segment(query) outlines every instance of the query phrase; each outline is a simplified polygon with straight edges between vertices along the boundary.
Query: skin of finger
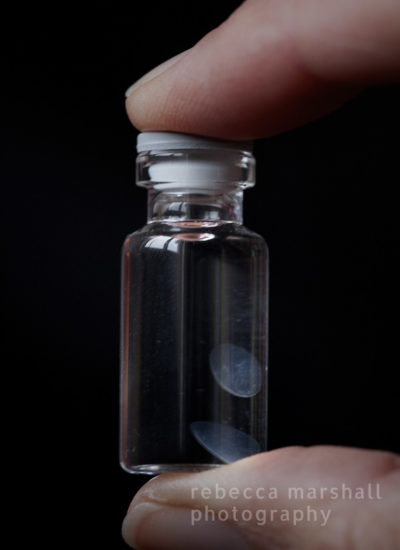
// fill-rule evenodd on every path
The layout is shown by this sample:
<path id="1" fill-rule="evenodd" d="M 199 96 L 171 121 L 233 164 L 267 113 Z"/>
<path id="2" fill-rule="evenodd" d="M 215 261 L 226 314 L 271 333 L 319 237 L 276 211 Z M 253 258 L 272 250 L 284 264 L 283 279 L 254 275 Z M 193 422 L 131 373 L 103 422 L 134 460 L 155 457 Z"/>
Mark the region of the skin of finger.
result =
<path id="1" fill-rule="evenodd" d="M 297 55 L 310 70 L 325 80 L 337 82 L 359 82 L 364 85 L 376 84 L 392 81 L 398 81 L 400 77 L 400 3 L 395 0 L 357 0 L 350 2 L 343 0 L 332 2 L 328 0 L 306 0 L 307 10 L 304 9 L 304 3 L 297 0 L 289 0 L 291 9 L 288 13 L 289 26 L 294 29 Z"/>
<path id="2" fill-rule="evenodd" d="M 343 484 L 354 489 L 363 486 L 367 492 L 368 483 L 379 483 L 382 499 L 346 500 L 324 498 L 307 502 L 317 509 L 331 510 L 329 521 L 323 528 L 309 522 L 300 522 L 296 526 L 278 521 L 268 522 L 264 525 L 257 525 L 255 521 L 236 521 L 234 527 L 244 535 L 250 547 L 255 549 L 278 548 L 294 548 L 298 549 L 314 547 L 342 549 L 395 548 L 400 540 L 400 532 L 397 520 L 400 504 L 399 500 L 400 486 L 400 461 L 398 456 L 391 453 L 337 447 L 322 446 L 308 448 L 292 447 L 260 454 L 217 469 L 195 474 L 167 474 L 159 476 L 148 483 L 139 491 L 133 500 L 125 520 L 125 533 L 129 533 L 129 522 L 134 521 L 135 507 L 139 504 L 148 502 L 180 508 L 202 509 L 206 506 L 214 510 L 225 510 L 236 506 L 239 510 L 250 509 L 256 518 L 256 511 L 262 507 L 269 511 L 273 509 L 304 509 L 305 503 L 295 498 L 288 499 L 288 487 L 339 487 Z M 252 488 L 252 496 L 259 487 L 265 488 L 265 495 L 272 486 L 277 489 L 278 499 L 249 499 L 242 497 L 246 488 Z M 216 486 L 227 489 L 237 488 L 241 496 L 239 500 L 226 495 L 223 499 L 217 498 L 213 490 Z M 210 487 L 211 493 L 206 499 L 201 491 Z"/>
<path id="3" fill-rule="evenodd" d="M 247 0 L 219 27 L 208 34 L 191 49 L 190 53 L 168 70 L 137 89 L 127 100 L 127 112 L 133 124 L 142 131 L 157 130 L 179 131 L 232 139 L 250 139 L 274 134 L 302 124 L 334 109 L 371 82 L 379 68 L 382 78 L 391 70 L 396 73 L 398 65 L 391 69 L 399 51 L 399 40 L 391 37 L 396 34 L 390 30 L 387 41 L 379 40 L 379 33 L 385 29 L 385 19 L 394 20 L 389 0 L 384 0 L 379 10 L 371 1 L 355 0 L 350 10 L 348 1 L 331 2 L 312 0 Z M 364 22 L 374 20 L 374 11 L 380 11 L 376 28 Z M 364 6 L 370 11 L 366 16 Z M 390 23 L 390 29 L 396 26 Z"/>

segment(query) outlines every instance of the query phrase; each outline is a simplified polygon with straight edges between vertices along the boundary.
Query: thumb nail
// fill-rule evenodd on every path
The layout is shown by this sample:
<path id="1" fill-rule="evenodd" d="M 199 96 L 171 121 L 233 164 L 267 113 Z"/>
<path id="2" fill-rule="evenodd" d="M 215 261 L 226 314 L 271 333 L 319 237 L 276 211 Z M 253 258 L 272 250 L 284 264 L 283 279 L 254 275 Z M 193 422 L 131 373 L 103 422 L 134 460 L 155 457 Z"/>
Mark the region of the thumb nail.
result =
<path id="1" fill-rule="evenodd" d="M 161 74 L 174 65 L 191 50 L 191 47 L 164 62 L 153 69 L 147 73 L 138 80 L 127 89 L 125 93 L 126 98 L 130 96 L 134 91 L 144 84 Z"/>

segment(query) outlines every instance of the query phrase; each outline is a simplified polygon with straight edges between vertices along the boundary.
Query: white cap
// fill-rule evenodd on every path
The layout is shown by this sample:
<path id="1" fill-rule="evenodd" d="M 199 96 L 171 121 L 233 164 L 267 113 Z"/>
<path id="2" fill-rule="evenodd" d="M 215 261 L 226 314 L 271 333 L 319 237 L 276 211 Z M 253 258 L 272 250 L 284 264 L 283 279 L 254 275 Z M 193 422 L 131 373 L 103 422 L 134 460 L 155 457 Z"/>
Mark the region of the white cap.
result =
<path id="1" fill-rule="evenodd" d="M 141 178 L 141 171 L 142 157 L 139 153 L 137 166 L 137 185 L 147 187 L 151 181 L 152 187 L 165 189 L 184 188 L 208 189 L 217 185 L 238 184 L 243 188 L 254 186 L 254 159 L 251 154 L 253 146 L 252 141 L 235 141 L 219 140 L 195 135 L 167 132 L 143 132 L 137 136 L 137 152 L 154 154 L 154 159 L 149 163 L 145 177 Z M 234 158 L 231 153 L 239 153 L 240 160 Z M 171 154 L 161 154 L 169 151 Z"/>
<path id="2" fill-rule="evenodd" d="M 154 150 L 192 149 L 225 149 L 241 151 L 245 151 L 251 153 L 253 149 L 253 141 L 235 141 L 215 139 L 196 135 L 170 132 L 144 132 L 137 135 L 137 153 Z"/>

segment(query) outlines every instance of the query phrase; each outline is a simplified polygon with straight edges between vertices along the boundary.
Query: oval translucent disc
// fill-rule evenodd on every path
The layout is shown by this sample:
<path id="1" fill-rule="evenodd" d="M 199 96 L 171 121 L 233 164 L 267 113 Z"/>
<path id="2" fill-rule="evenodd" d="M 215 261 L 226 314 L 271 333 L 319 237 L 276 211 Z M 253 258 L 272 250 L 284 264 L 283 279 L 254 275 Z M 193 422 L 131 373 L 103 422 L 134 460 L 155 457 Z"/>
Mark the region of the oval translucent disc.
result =
<path id="1" fill-rule="evenodd" d="M 208 421 L 197 421 L 192 423 L 190 427 L 193 435 L 199 444 L 218 459 L 225 463 L 230 463 L 240 459 L 260 452 L 260 445 L 254 438 L 243 432 L 228 425 L 224 425 Z"/>
<path id="2" fill-rule="evenodd" d="M 242 347 L 231 344 L 222 344 L 217 346 L 210 352 L 210 369 L 216 382 L 225 390 L 236 396 L 243 397 L 251 397 L 255 395 L 260 391 L 262 382 L 262 374 L 261 365 L 255 357 Z"/>

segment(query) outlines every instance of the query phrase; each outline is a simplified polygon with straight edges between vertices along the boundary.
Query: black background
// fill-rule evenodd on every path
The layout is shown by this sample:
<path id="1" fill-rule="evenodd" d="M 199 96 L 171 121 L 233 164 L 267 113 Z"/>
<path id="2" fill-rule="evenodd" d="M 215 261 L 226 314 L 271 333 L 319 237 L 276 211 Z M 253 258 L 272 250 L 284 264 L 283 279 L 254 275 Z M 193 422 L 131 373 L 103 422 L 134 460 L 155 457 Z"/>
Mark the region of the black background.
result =
<path id="1" fill-rule="evenodd" d="M 119 250 L 125 235 L 145 224 L 146 193 L 134 186 L 135 131 L 129 123 L 124 110 L 124 90 L 152 67 L 192 45 L 204 34 L 220 23 L 240 2 L 205 2 L 194 4 L 174 0 L 168 3 L 146 3 L 106 9 L 97 7 L 87 15 L 64 5 L 52 10 L 17 13 L 3 24 L 14 28 L 1 55 L 6 85 L 2 87 L 2 173 L 3 309 L 5 322 L 5 371 L 15 373 L 16 381 L 4 391 L 13 399 L 9 411 L 18 448 L 10 447 L 11 458 L 19 458 L 20 507 L 29 507 L 32 524 L 28 535 L 44 549 L 70 545 L 79 548 L 126 548 L 120 537 L 120 524 L 131 497 L 146 478 L 128 476 L 118 465 Z M 399 451 L 397 391 L 399 312 L 398 126 L 399 87 L 392 86 L 367 90 L 333 114 L 299 129 L 256 143 L 257 187 L 245 193 L 245 224 L 265 237 L 271 252 L 270 355 L 270 446 L 329 443 Z"/>

